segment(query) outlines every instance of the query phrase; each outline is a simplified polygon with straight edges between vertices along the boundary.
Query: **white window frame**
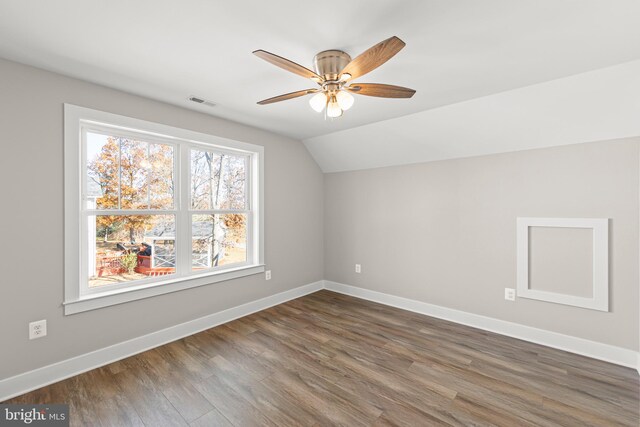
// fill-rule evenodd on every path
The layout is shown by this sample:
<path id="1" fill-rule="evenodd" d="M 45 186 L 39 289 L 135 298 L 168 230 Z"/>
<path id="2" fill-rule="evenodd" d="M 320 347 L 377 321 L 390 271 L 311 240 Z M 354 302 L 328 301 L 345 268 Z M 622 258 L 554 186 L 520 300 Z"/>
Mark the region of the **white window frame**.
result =
<path id="1" fill-rule="evenodd" d="M 517 296 L 520 297 L 602 311 L 608 311 L 609 307 L 608 236 L 608 218 L 538 218 L 518 217 L 517 222 Z M 530 289 L 529 284 L 529 227 L 571 228 L 592 229 L 593 256 L 592 267 L 592 298 L 540 290 Z"/>
<path id="2" fill-rule="evenodd" d="M 264 148 L 258 145 L 232 140 L 211 135 L 73 105 L 64 104 L 64 155 L 65 205 L 64 279 L 65 289 L 63 306 L 67 315 L 131 301 L 264 272 Z M 126 210 L 131 214 L 175 215 L 176 273 L 164 278 L 153 278 L 92 289 L 87 287 L 87 216 L 94 214 L 123 214 L 120 210 L 113 212 L 86 209 L 86 198 L 83 193 L 86 188 L 86 154 L 83 144 L 83 133 L 89 130 L 104 132 L 116 132 L 121 135 L 174 146 L 174 206 L 172 210 Z M 219 210 L 201 211 L 191 210 L 189 185 L 190 179 L 190 149 L 198 149 L 244 156 L 247 158 L 246 182 L 247 205 L 241 213 L 247 214 L 247 262 L 193 272 L 190 259 L 192 214 L 225 213 Z"/>

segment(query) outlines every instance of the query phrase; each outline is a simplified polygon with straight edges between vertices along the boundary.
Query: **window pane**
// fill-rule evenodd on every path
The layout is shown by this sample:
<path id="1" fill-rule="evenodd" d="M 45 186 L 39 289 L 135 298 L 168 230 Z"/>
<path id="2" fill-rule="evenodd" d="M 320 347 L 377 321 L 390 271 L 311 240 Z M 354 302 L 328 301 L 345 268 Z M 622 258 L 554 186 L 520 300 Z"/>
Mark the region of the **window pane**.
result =
<path id="1" fill-rule="evenodd" d="M 191 209 L 205 210 L 218 209 L 245 209 L 245 185 L 247 161 L 247 157 L 197 150 L 191 150 Z"/>
<path id="2" fill-rule="evenodd" d="M 174 151 L 172 146 L 161 144 L 150 143 L 149 147 L 150 181 L 149 179 L 150 193 L 150 209 L 172 209 L 174 204 L 173 196 L 174 192 Z"/>
<path id="3" fill-rule="evenodd" d="M 87 187 L 86 192 L 88 200 L 88 209 L 118 209 L 119 205 L 119 145 L 116 139 L 103 135 L 92 133 L 87 133 L 86 138 L 87 162 Z"/>
<path id="4" fill-rule="evenodd" d="M 174 148 L 169 145 L 145 142 L 127 138 L 88 132 L 86 138 L 87 160 L 87 209 L 171 209 L 173 205 L 174 177 Z"/>
<path id="5" fill-rule="evenodd" d="M 148 190 L 147 186 L 148 178 L 148 168 L 149 162 L 147 158 L 147 152 L 148 144 L 146 143 L 124 138 L 116 138 L 120 145 L 120 187 L 121 209 L 144 209 L 148 208 Z"/>
<path id="6" fill-rule="evenodd" d="M 175 273 L 176 262 L 175 247 L 175 219 L 173 215 L 130 215 L 126 216 L 110 215 L 101 215 L 88 217 L 88 286 L 91 288 L 167 275 Z"/>
<path id="7" fill-rule="evenodd" d="M 247 261 L 247 243 L 246 214 L 213 214 L 211 215 L 192 215 L 192 269 L 197 270 L 232 264 L 243 263 Z"/>

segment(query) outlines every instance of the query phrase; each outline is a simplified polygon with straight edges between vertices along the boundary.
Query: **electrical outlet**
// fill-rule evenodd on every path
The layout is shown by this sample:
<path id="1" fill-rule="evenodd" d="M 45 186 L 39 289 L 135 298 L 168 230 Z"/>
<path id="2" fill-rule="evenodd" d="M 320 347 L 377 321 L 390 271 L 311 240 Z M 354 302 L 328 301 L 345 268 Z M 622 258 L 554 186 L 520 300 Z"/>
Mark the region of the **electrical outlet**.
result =
<path id="1" fill-rule="evenodd" d="M 267 270 L 265 273 L 265 280 L 271 280 L 271 270 Z"/>
<path id="2" fill-rule="evenodd" d="M 361 273 L 361 265 L 359 264 L 355 264 L 355 272 L 357 273 Z"/>
<path id="3" fill-rule="evenodd" d="M 31 340 L 43 337 L 47 335 L 47 325 L 46 320 L 42 320 L 38 321 L 29 323 L 29 339 Z"/>
<path id="4" fill-rule="evenodd" d="M 515 301 L 516 294 L 516 290 L 512 288 L 505 288 L 505 300 L 514 301 Z"/>

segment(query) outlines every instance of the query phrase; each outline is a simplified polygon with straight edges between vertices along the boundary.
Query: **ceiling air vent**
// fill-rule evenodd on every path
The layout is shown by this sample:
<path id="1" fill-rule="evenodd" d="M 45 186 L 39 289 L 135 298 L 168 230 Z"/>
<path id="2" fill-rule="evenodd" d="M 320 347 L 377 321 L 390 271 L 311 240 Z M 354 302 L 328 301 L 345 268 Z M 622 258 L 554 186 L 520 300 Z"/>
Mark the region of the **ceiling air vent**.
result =
<path id="1" fill-rule="evenodd" d="M 206 105 L 212 107 L 216 106 L 216 104 L 210 101 L 208 101 L 204 99 L 193 96 L 192 96 L 188 98 L 190 101 L 200 104 Z"/>

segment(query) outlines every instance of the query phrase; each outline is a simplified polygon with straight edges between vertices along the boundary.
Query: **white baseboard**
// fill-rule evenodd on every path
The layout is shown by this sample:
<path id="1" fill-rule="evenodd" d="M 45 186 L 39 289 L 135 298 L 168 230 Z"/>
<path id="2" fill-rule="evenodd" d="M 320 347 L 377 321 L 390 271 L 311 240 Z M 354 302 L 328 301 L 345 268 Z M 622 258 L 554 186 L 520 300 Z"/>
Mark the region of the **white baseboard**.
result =
<path id="1" fill-rule="evenodd" d="M 410 311 L 489 331 L 577 354 L 636 369 L 640 372 L 640 353 L 632 350 L 553 332 L 532 327 L 440 306 L 357 287 L 325 280 L 325 289 L 355 297 Z"/>
<path id="2" fill-rule="evenodd" d="M 630 350 L 488 317 L 465 312 L 357 287 L 324 280 L 316 282 L 286 291 L 139 337 L 5 379 L 0 380 L 0 402 L 36 389 L 185 337 L 311 293 L 324 289 L 450 321 L 582 355 L 624 366 L 635 368 L 640 374 L 640 353 Z"/>
<path id="3" fill-rule="evenodd" d="M 36 389 L 142 352 L 239 318 L 323 289 L 323 281 L 319 281 L 228 309 L 136 338 L 69 359 L 8 378 L 0 380 L 0 402 Z"/>

